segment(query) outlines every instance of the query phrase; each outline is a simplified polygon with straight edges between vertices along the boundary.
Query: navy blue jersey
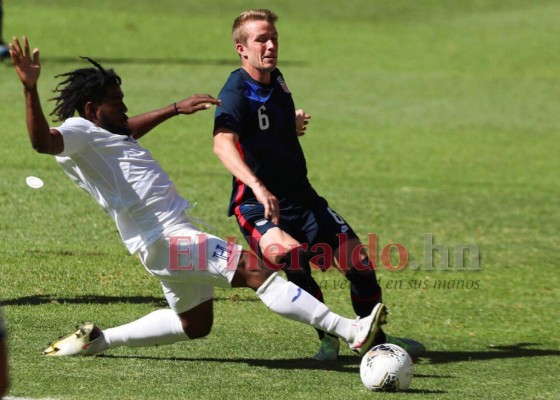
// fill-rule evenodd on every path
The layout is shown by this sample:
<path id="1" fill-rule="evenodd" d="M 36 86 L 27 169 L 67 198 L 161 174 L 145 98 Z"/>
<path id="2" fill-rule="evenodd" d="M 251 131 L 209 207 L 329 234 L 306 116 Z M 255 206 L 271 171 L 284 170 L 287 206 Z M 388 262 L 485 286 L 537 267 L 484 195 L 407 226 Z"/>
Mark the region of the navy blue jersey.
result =
<path id="1" fill-rule="evenodd" d="M 252 79 L 246 71 L 240 68 L 232 72 L 219 95 L 222 105 L 216 108 L 214 131 L 219 128 L 225 128 L 239 134 L 239 151 L 244 160 L 254 173 L 277 198 L 281 204 L 291 203 L 304 205 L 316 195 L 308 180 L 306 162 L 296 131 L 294 102 L 281 73 L 278 69 L 272 72 L 270 85 L 264 85 Z M 235 208 L 247 200 L 255 198 L 252 190 L 234 177 L 232 194 L 228 214 L 233 215 Z"/>

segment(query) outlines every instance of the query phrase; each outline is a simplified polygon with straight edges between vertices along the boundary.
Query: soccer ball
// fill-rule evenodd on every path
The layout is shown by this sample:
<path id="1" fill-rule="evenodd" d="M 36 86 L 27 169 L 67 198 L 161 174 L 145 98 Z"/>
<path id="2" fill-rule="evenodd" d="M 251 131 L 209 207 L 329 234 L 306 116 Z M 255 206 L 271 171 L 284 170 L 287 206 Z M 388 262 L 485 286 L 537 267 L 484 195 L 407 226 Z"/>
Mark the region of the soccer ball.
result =
<path id="1" fill-rule="evenodd" d="M 409 387 L 412 380 L 413 372 L 413 364 L 410 355 L 402 348 L 393 344 L 386 343 L 374 346 L 363 357 L 360 366 L 360 376 L 363 384 L 369 389 L 373 391 L 394 391 L 405 390 Z"/>

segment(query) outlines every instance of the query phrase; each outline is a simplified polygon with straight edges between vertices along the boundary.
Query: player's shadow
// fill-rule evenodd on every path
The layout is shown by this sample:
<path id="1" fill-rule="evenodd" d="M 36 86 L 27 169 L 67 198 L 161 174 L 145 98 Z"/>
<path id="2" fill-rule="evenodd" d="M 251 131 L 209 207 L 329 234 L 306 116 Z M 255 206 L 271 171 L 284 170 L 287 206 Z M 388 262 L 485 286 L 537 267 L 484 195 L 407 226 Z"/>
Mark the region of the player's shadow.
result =
<path id="1" fill-rule="evenodd" d="M 239 65 L 239 60 L 235 58 L 221 59 L 205 59 L 183 58 L 178 57 L 168 58 L 140 57 L 107 57 L 101 56 L 97 57 L 93 55 L 90 57 L 101 64 L 112 65 L 182 65 L 205 66 L 228 66 L 235 67 Z M 82 59 L 76 56 L 42 56 L 41 59 L 42 64 L 50 63 L 63 64 L 73 64 L 85 62 Z M 289 60 L 286 60 L 281 63 L 291 66 L 303 66 L 306 62 Z M 11 61 L 5 63 L 11 65 Z"/>
<path id="2" fill-rule="evenodd" d="M 349 373 L 359 373 L 359 357 L 342 355 L 335 361 L 326 363 L 310 359 L 279 359 L 275 360 L 267 359 L 237 358 L 199 358 L 177 357 L 165 357 L 101 354 L 96 357 L 118 358 L 128 358 L 152 360 L 160 360 L 184 362 L 207 362 L 230 363 L 242 363 L 250 366 L 280 369 L 325 370 Z M 537 346 L 539 343 L 516 343 L 518 344 L 491 347 L 486 351 L 460 352 L 438 351 L 429 351 L 419 360 L 433 364 L 440 364 L 470 361 L 483 361 L 499 359 L 548 356 L 560 356 L 560 350 L 525 348 L 529 346 Z M 430 375 L 414 374 L 418 378 L 455 378 L 448 375 Z M 436 393 L 432 391 L 419 391 L 423 393 Z"/>
<path id="3" fill-rule="evenodd" d="M 527 348 L 529 346 L 538 346 L 538 343 L 515 343 L 517 344 L 498 346 L 489 346 L 487 351 L 461 351 L 457 352 L 449 351 L 428 351 L 421 359 L 427 359 L 430 364 L 441 364 L 457 362 L 474 361 L 483 361 L 499 359 L 521 358 L 528 357 L 553 356 L 560 356 L 560 350 Z"/>
<path id="4" fill-rule="evenodd" d="M 270 369 L 332 371 L 358 375 L 360 359 L 356 356 L 340 355 L 338 359 L 334 361 L 325 362 L 312 359 L 303 359 L 299 358 L 289 359 L 264 359 L 242 358 L 220 358 L 194 357 L 190 358 L 184 357 L 164 357 L 142 356 L 105 354 L 101 354 L 96 356 L 101 358 L 120 359 L 136 359 L 141 360 L 164 361 L 195 363 L 203 362 L 224 364 L 228 363 L 239 364 L 244 364 L 253 367 L 262 367 Z M 444 394 L 449 392 L 441 390 L 408 389 L 407 392 L 425 394 Z"/>
<path id="5" fill-rule="evenodd" d="M 159 360 L 185 362 L 210 362 L 222 364 L 226 363 L 245 364 L 251 367 L 263 367 L 268 369 L 303 370 L 332 371 L 345 373 L 359 375 L 359 371 L 360 357 L 349 355 L 340 355 L 338 359 L 334 361 L 325 362 L 312 359 L 273 359 L 233 358 L 234 359 L 216 358 L 208 358 L 164 357 L 114 355 L 102 354 L 97 356 L 106 358 L 123 359 L 129 358 L 151 360 Z M 433 394 L 444 394 L 448 393 L 447 391 L 439 390 L 407 389 L 406 393 Z"/>
<path id="6" fill-rule="evenodd" d="M 40 256 L 38 257 L 54 255 L 59 256 L 70 256 L 91 257 L 98 257 L 107 255 L 107 253 L 100 251 L 92 251 L 70 250 L 64 250 L 60 249 L 56 250 L 34 249 L 30 249 L 25 252 L 32 255 Z"/>
<path id="7" fill-rule="evenodd" d="M 104 305 L 121 303 L 136 304 L 149 304 L 155 307 L 168 308 L 166 300 L 162 297 L 148 296 L 113 296 L 91 295 L 86 295 L 71 297 L 59 297 L 48 295 L 31 295 L 10 299 L 0 300 L 0 305 L 5 306 L 25 306 L 34 305 L 57 304 L 100 304 Z M 228 297 L 215 297 L 213 301 L 231 301 L 235 303 L 240 302 L 254 302 L 259 300 L 253 297 L 242 298 L 235 294 Z"/>
<path id="8" fill-rule="evenodd" d="M 95 357 L 118 359 L 134 359 L 160 361 L 166 361 L 195 363 L 202 362 L 226 364 L 226 363 L 239 364 L 245 364 L 254 367 L 262 367 L 272 369 L 307 370 L 324 370 L 350 373 L 355 374 L 359 373 L 359 358 L 353 356 L 341 355 L 337 360 L 328 362 L 328 363 L 311 359 L 293 358 L 295 359 L 265 359 L 243 358 L 219 358 L 197 357 L 164 357 L 136 355 L 100 354 Z"/>
<path id="9" fill-rule="evenodd" d="M 33 305 L 56 304 L 110 304 L 119 303 L 142 304 L 150 304 L 157 306 L 166 307 L 167 305 L 165 299 L 152 296 L 111 296 L 87 295 L 72 297 L 59 297 L 48 295 L 31 295 L 17 298 L 2 300 L 0 303 L 4 306 L 24 306 Z"/>

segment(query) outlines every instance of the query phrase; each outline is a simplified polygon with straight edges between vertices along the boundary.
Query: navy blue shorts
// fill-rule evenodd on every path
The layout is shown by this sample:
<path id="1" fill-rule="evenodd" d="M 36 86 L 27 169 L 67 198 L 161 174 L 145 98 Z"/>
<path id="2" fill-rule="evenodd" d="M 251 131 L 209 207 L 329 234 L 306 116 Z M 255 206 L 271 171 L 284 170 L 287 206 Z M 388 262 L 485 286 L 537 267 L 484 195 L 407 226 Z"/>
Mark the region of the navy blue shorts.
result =
<path id="1" fill-rule="evenodd" d="M 332 256 L 341 244 L 350 239 L 359 238 L 348 223 L 338 214 L 330 208 L 326 200 L 318 196 L 309 206 L 305 207 L 294 205 L 280 205 L 280 214 L 278 226 L 274 224 L 269 220 L 264 218 L 264 206 L 255 199 L 247 201 L 235 209 L 235 215 L 242 234 L 249 244 L 252 250 L 259 254 L 258 242 L 262 236 L 270 229 L 277 226 L 299 242 L 307 245 L 307 249 L 312 256 L 323 254 L 330 250 Z M 331 265 L 319 265 L 323 269 Z"/>

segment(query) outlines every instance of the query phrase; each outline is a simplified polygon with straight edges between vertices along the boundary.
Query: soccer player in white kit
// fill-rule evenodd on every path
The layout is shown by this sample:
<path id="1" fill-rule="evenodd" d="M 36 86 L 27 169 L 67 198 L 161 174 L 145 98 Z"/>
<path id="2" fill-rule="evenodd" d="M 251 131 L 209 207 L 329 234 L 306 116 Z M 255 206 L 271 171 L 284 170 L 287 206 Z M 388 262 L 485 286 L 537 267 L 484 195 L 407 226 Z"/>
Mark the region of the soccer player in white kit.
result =
<path id="1" fill-rule="evenodd" d="M 308 293 L 264 266 L 261 261 L 238 245 L 230 243 L 196 229 L 184 213 L 190 203 L 178 194 L 171 180 L 147 150 L 136 141 L 159 124 L 176 115 L 196 113 L 220 102 L 210 95 L 194 95 L 165 107 L 130 118 L 126 114 L 120 77 L 112 70 L 106 70 L 92 59 L 87 59 L 94 67 L 79 69 L 60 75 L 64 79 L 56 88 L 56 105 L 53 112 L 63 124 L 50 129 L 41 107 L 37 87 L 40 71 L 39 50 L 30 51 L 28 39 L 24 37 L 23 47 L 16 37 L 10 45 L 11 58 L 23 86 L 28 133 L 33 148 L 40 153 L 55 155 L 58 163 L 73 181 L 88 193 L 113 218 L 125 245 L 132 254 L 137 253 L 148 272 L 159 279 L 170 309 L 158 310 L 128 324 L 103 330 L 91 323 L 85 323 L 74 333 L 52 343 L 45 351 L 45 355 L 90 355 L 123 345 L 134 347 L 166 344 L 203 337 L 210 333 L 213 321 L 213 287 L 247 287 L 253 289 L 268 308 L 284 317 L 305 323 L 338 336 L 360 355 L 366 352 L 387 316 L 385 306 L 381 303 L 366 318 L 348 319 L 334 313 Z"/>

